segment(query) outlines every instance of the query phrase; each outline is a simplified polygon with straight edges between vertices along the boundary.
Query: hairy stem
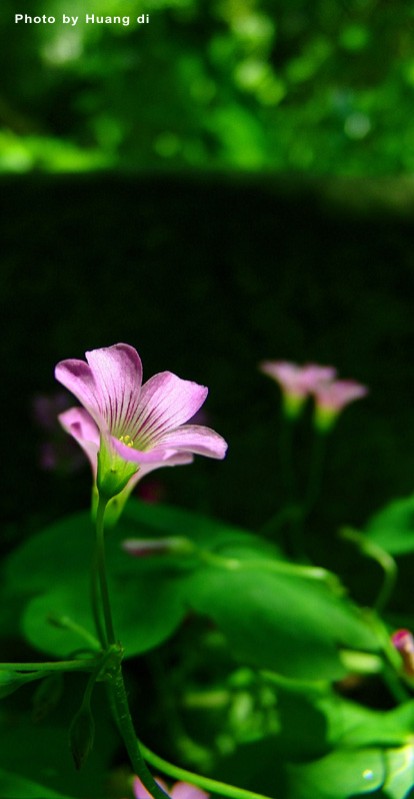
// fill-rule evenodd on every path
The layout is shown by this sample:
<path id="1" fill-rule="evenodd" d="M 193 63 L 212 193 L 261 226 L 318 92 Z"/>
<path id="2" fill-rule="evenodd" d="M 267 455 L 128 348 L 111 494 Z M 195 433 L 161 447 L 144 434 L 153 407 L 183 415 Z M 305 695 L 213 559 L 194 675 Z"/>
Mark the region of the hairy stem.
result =
<path id="1" fill-rule="evenodd" d="M 130 713 L 121 666 L 108 684 L 112 706 L 119 730 L 121 734 L 134 771 L 145 787 L 155 799 L 168 799 L 168 795 L 162 789 L 155 781 L 147 767 L 139 744 Z"/>

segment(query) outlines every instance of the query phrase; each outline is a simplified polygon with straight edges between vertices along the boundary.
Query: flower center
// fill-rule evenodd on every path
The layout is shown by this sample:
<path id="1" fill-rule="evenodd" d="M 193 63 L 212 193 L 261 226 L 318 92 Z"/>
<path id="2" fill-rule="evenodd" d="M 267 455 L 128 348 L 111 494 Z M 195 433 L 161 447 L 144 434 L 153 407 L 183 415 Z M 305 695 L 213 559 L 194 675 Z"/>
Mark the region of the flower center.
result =
<path id="1" fill-rule="evenodd" d="M 120 436 L 119 441 L 123 443 L 127 446 L 131 448 L 134 446 L 134 442 L 131 437 L 128 434 L 124 436 L 122 435 Z"/>

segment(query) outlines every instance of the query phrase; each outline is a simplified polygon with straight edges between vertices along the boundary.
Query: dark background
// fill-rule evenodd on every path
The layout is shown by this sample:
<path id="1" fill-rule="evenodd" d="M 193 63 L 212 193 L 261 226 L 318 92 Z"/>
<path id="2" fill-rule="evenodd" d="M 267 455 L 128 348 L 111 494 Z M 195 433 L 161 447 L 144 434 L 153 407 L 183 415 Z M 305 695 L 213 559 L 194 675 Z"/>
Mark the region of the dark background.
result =
<path id="1" fill-rule="evenodd" d="M 261 359 L 272 358 L 336 365 L 342 377 L 353 377 L 370 387 L 370 397 L 346 409 L 330 439 L 322 493 L 311 524 L 328 541 L 341 523 L 363 524 L 369 514 L 392 497 L 411 493 L 414 473 L 413 353 L 414 349 L 412 223 L 410 218 L 368 207 L 363 214 L 326 198 L 322 185 L 306 181 L 287 182 L 213 177 L 135 177 L 107 175 L 50 177 L 42 175 L 3 178 L 0 189 L 8 211 L 0 220 L 2 292 L 3 435 L 2 510 L 7 522 L 3 539 L 6 544 L 47 520 L 89 503 L 90 478 L 87 466 L 75 469 L 64 435 L 42 429 L 33 417 L 33 398 L 59 390 L 53 379 L 54 363 L 66 357 L 83 357 L 85 350 L 124 341 L 136 346 L 144 363 L 144 379 L 165 368 L 209 386 L 210 392 L 205 408 L 208 423 L 228 439 L 230 451 L 224 464 L 197 458 L 194 466 L 156 471 L 153 478 L 162 483 L 161 498 L 257 529 L 283 504 L 283 485 L 278 446 L 280 426 L 278 388 L 256 368 Z M 305 477 L 310 447 L 310 415 L 297 430 L 297 459 L 300 475 Z M 49 439 L 57 449 L 56 469 L 47 472 L 39 466 L 39 448 Z M 357 183 L 347 188 L 350 195 L 364 189 Z"/>
<path id="2" fill-rule="evenodd" d="M 85 24 L 85 7 L 75 0 L 62 10 L 61 0 L 50 0 L 47 13 L 57 18 L 53 25 L 15 23 L 12 0 L 5 0 L 0 25 L 0 196 L 4 213 L 0 216 L 3 403 L 2 514 L 7 522 L 2 535 L 6 547 L 53 517 L 89 503 L 90 477 L 79 453 L 55 424 L 61 396 L 54 402 L 53 366 L 62 358 L 83 357 L 85 350 L 125 341 L 135 346 L 142 357 L 146 377 L 166 368 L 210 387 L 205 420 L 229 440 L 229 455 L 223 464 L 199 458 L 194 466 L 160 471 L 147 481 L 157 497 L 259 529 L 285 500 L 280 451 L 280 399 L 277 387 L 257 371 L 259 361 L 270 358 L 333 364 L 343 378 L 353 378 L 369 386 L 370 396 L 346 410 L 329 442 L 322 494 L 309 523 L 324 543 L 343 522 L 361 526 L 378 505 L 412 491 L 414 420 L 413 317 L 414 13 L 403 0 L 255 0 L 247 1 L 149 0 L 120 11 L 118 0 L 101 0 L 96 15 L 129 14 L 132 24 Z M 296 435 L 299 478 L 305 484 L 311 448 L 310 409 Z M 75 27 L 62 25 L 62 11 L 80 18 Z M 136 25 L 136 13 L 150 13 L 149 25 Z M 39 418 L 39 402 L 49 403 L 49 416 Z M 22 13 L 40 14 L 31 0 Z"/>

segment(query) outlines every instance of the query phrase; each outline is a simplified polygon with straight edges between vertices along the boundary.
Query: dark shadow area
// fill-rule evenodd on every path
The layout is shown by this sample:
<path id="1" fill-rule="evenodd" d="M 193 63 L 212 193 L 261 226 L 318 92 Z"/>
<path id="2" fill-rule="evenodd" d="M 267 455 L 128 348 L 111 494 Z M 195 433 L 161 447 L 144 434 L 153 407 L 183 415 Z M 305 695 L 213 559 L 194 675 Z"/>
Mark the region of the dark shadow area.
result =
<path id="1" fill-rule="evenodd" d="M 31 405 L 35 395 L 57 391 L 52 371 L 58 359 L 83 356 L 85 350 L 125 341 L 137 347 L 144 364 L 144 378 L 165 368 L 209 386 L 206 420 L 229 440 L 229 458 L 222 464 L 198 459 L 196 466 L 159 471 L 164 500 L 211 513 L 257 530 L 284 500 L 278 449 L 279 399 L 277 387 L 257 371 L 257 363 L 265 357 L 336 365 L 342 377 L 352 377 L 370 386 L 370 397 L 345 411 L 330 441 L 323 496 L 313 517 L 319 532 L 343 523 L 361 524 L 372 511 L 393 496 L 411 492 L 414 478 L 414 372 L 413 368 L 414 330 L 412 303 L 414 289 L 413 225 L 411 219 L 365 213 L 363 217 L 324 201 L 312 185 L 287 189 L 282 182 L 261 184 L 223 179 L 130 178 L 118 176 L 57 177 L 37 176 L 2 179 L 0 190 L 7 209 L 0 222 L 2 249 L 2 357 L 4 380 L 2 416 L 4 423 L 3 513 L 7 520 L 39 513 L 51 518 L 89 501 L 89 474 L 73 470 L 71 482 L 39 469 L 37 448 L 47 434 L 34 423 Z M 305 475 L 310 443 L 306 424 L 298 432 L 299 462 Z"/>

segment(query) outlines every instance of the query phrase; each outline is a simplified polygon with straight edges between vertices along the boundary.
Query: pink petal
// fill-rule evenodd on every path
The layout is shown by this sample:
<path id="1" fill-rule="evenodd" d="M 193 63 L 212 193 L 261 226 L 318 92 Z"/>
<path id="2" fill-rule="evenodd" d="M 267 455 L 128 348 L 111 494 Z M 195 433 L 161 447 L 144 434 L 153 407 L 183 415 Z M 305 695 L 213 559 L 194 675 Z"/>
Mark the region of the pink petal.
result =
<path id="1" fill-rule="evenodd" d="M 210 428 L 198 425 L 184 425 L 178 429 L 165 434 L 159 443 L 165 446 L 198 454 L 218 459 L 223 459 L 227 451 L 227 443 L 221 436 Z"/>
<path id="2" fill-rule="evenodd" d="M 364 397 L 368 394 L 368 389 L 355 381 L 349 380 L 339 380 L 325 385 L 321 384 L 314 391 L 315 400 L 317 405 L 320 409 L 326 410 L 334 412 L 338 412 L 351 402 Z"/>
<path id="3" fill-rule="evenodd" d="M 176 782 L 171 791 L 171 795 L 172 799 L 208 799 L 209 794 L 204 791 L 200 788 L 189 784 L 185 782 Z"/>
<path id="4" fill-rule="evenodd" d="M 152 796 L 142 783 L 138 776 L 133 776 L 133 788 L 135 799 L 152 799 Z M 168 795 L 168 789 L 166 783 L 162 779 L 157 777 L 155 781 Z"/>
<path id="5" fill-rule="evenodd" d="M 301 366 L 290 362 L 278 361 L 265 361 L 260 364 L 261 371 L 275 380 L 286 394 L 290 394 L 300 397 L 305 397 L 321 383 L 327 381 L 334 379 L 336 375 L 336 370 L 332 367 L 327 367 L 316 364 L 308 364 Z"/>
<path id="6" fill-rule="evenodd" d="M 302 369 L 302 385 L 306 387 L 309 391 L 313 391 L 321 384 L 335 379 L 337 373 L 335 368 L 329 366 L 327 367 L 316 364 L 306 364 Z"/>
<path id="7" fill-rule="evenodd" d="M 98 349 L 86 353 L 88 364 L 80 360 L 71 359 L 60 362 L 55 369 L 55 377 L 75 395 L 101 428 L 107 428 L 118 436 L 134 417 L 138 405 L 142 379 L 142 368 L 141 361 L 135 349 L 127 344 L 118 344 L 107 348 Z"/>
<path id="8" fill-rule="evenodd" d="M 192 454 L 185 452 L 181 452 L 179 453 L 175 452 L 172 454 L 168 455 L 163 459 L 155 460 L 151 462 L 141 463 L 139 465 L 140 467 L 138 472 L 132 476 L 128 484 L 129 487 L 133 487 L 145 476 L 158 468 L 181 465 L 186 465 L 193 462 L 194 458 Z M 130 448 L 128 451 L 131 452 Z M 132 462 L 137 462 L 136 460 Z"/>
<path id="9" fill-rule="evenodd" d="M 184 452 L 197 454 L 218 459 L 224 459 L 227 449 L 227 444 L 223 438 L 214 431 L 206 427 L 195 425 L 183 425 L 175 430 L 165 433 L 158 441 L 153 448 L 147 451 L 142 451 L 128 447 L 113 437 L 111 440 L 112 446 L 125 460 L 136 463 L 143 464 L 157 463 L 159 466 L 166 465 L 166 461 L 176 456 L 180 452 Z"/>
<path id="10" fill-rule="evenodd" d="M 73 359 L 68 359 L 57 364 L 55 371 L 55 377 L 63 385 L 77 398 L 88 411 L 98 425 L 101 423 L 101 409 L 99 399 L 99 389 L 96 385 L 90 367 L 84 361 Z"/>
<path id="11" fill-rule="evenodd" d="M 136 428 L 129 433 L 134 441 L 139 440 L 143 442 L 142 449 L 150 442 L 156 442 L 160 436 L 186 422 L 196 413 L 204 402 L 208 393 L 208 389 L 194 382 L 182 379 L 167 371 L 155 375 L 143 385 L 141 393 L 139 415 L 136 420 Z"/>
<path id="12" fill-rule="evenodd" d="M 100 444 L 100 436 L 98 428 L 94 421 L 89 414 L 84 408 L 77 407 L 73 407 L 58 416 L 59 421 L 66 432 L 68 432 L 80 445 L 86 454 L 91 464 L 94 476 L 96 477 L 97 469 L 97 455 Z"/>

